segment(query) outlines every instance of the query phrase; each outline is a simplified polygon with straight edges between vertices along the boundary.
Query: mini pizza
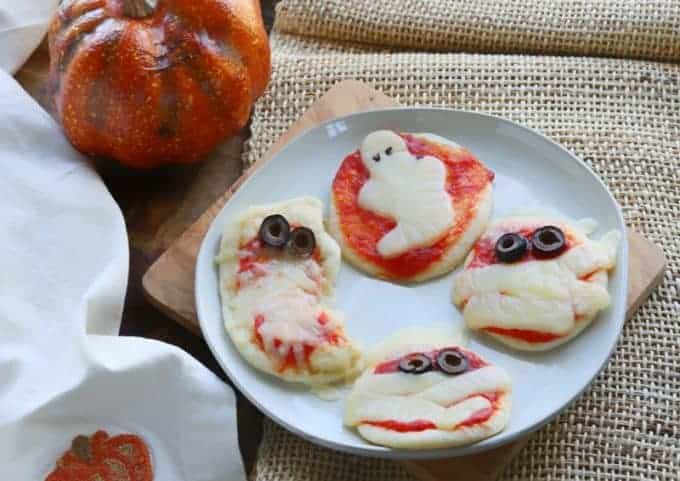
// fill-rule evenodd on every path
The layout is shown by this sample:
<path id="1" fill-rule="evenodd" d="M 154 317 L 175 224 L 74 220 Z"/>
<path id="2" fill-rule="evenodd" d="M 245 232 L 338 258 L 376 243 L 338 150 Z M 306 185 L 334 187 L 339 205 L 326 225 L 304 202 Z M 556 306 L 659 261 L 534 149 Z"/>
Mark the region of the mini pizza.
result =
<path id="1" fill-rule="evenodd" d="M 405 336 L 401 336 L 400 342 L 386 342 L 386 348 L 379 348 L 369 367 L 357 380 L 347 402 L 345 412 L 345 425 L 356 428 L 362 437 L 375 444 L 402 449 L 432 449 L 471 444 L 500 432 L 508 422 L 511 406 L 511 382 L 504 370 L 491 364 L 476 354 L 458 345 L 447 342 L 446 337 L 427 335 L 427 331 L 412 330 Z"/>
<path id="2" fill-rule="evenodd" d="M 507 217 L 494 222 L 477 243 L 466 259 L 463 270 L 455 278 L 452 293 L 453 303 L 460 308 L 468 327 L 486 333 L 501 342 L 515 348 L 525 350 L 544 350 L 552 348 L 573 338 L 592 322 L 600 311 L 609 306 L 608 271 L 614 268 L 620 234 L 614 230 L 606 234 L 598 241 L 587 238 L 597 226 L 592 220 L 573 222 L 550 216 L 531 215 Z"/>
<path id="3" fill-rule="evenodd" d="M 243 357 L 256 368 L 285 380 L 316 386 L 341 381 L 355 376 L 360 371 L 360 353 L 345 333 L 340 314 L 326 305 L 332 300 L 335 282 L 340 266 L 340 249 L 334 240 L 324 231 L 321 201 L 310 197 L 303 197 L 275 204 L 250 208 L 225 229 L 218 258 L 221 294 L 225 327 L 235 345 Z"/>
<path id="4" fill-rule="evenodd" d="M 492 206 L 492 183 L 494 175 L 468 150 L 443 138 L 430 134 L 410 134 L 387 131 L 376 131 L 366 137 L 358 150 L 345 158 L 335 176 L 332 187 L 329 226 L 329 231 L 339 243 L 346 259 L 355 266 L 374 276 L 397 281 L 420 281 L 447 273 L 460 263 L 487 225 Z"/>

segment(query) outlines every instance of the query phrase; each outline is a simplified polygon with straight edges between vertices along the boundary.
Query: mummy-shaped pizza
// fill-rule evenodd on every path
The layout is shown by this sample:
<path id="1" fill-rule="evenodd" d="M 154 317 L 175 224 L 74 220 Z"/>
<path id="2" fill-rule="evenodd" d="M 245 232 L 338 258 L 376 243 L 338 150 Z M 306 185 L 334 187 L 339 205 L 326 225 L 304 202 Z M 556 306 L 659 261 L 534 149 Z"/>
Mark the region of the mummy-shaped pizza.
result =
<path id="1" fill-rule="evenodd" d="M 614 267 L 620 235 L 617 231 L 608 232 L 598 242 L 587 237 L 597 227 L 592 219 L 574 223 L 558 218 L 532 215 L 508 217 L 494 222 L 477 243 L 467 258 L 462 272 L 456 276 L 452 290 L 453 301 L 461 310 L 469 328 L 482 331 L 502 342 L 518 349 L 531 350 L 546 350 L 568 341 L 584 329 L 611 300 L 607 289 L 608 271 Z"/>
<path id="2" fill-rule="evenodd" d="M 333 297 L 334 285 L 340 265 L 340 249 L 333 239 L 324 231 L 321 202 L 316 198 L 304 197 L 275 204 L 250 208 L 225 229 L 218 258 L 223 314 L 226 329 L 241 355 L 255 367 L 285 380 L 314 385 L 321 385 L 351 378 L 360 371 L 360 354 L 345 333 L 343 323 L 338 313 L 330 309 L 327 304 Z"/>
<path id="3" fill-rule="evenodd" d="M 508 375 L 501 369 L 489 363 L 476 354 L 460 346 L 447 343 L 446 338 L 429 339 L 415 331 L 398 343 L 389 343 L 377 358 L 356 382 L 346 404 L 345 424 L 356 428 L 361 436 L 372 443 L 400 449 L 427 449 L 449 447 L 472 443 L 493 435 L 502 430 L 508 422 L 511 404 L 511 384 Z"/>
<path id="4" fill-rule="evenodd" d="M 366 137 L 358 150 L 345 158 L 336 175 L 332 186 L 329 231 L 339 243 L 347 261 L 374 276 L 401 281 L 419 281 L 446 273 L 454 268 L 464 257 L 486 226 L 491 211 L 493 174 L 466 149 L 440 137 L 430 134 L 399 134 L 389 131 L 376 131 Z"/>

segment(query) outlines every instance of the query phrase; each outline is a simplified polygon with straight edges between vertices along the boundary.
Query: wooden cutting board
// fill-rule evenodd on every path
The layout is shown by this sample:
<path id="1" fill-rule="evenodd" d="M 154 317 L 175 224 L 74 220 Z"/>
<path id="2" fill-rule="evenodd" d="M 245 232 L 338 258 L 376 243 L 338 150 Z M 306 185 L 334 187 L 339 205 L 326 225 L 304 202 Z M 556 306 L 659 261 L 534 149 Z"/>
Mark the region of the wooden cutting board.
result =
<path id="1" fill-rule="evenodd" d="M 321 122 L 358 111 L 398 106 L 397 102 L 365 84 L 355 81 L 345 81 L 337 84 L 318 100 L 278 139 L 267 153 L 247 171 L 149 268 L 143 279 L 143 288 L 148 299 L 160 310 L 194 333 L 201 335 L 195 311 L 194 290 L 194 272 L 196 259 L 200 244 L 212 221 L 225 203 L 251 173 L 259 168 L 293 138 L 305 130 Z M 455 472 L 455 478 L 470 481 L 493 481 L 528 441 L 528 437 L 497 449 L 466 457 L 431 461 L 413 461 L 405 462 L 406 467 L 415 475 L 424 481 L 444 481 L 450 479 Z M 661 280 L 666 261 L 661 249 L 634 232 L 629 230 L 630 256 L 629 294 L 627 316 L 631 317 Z"/>

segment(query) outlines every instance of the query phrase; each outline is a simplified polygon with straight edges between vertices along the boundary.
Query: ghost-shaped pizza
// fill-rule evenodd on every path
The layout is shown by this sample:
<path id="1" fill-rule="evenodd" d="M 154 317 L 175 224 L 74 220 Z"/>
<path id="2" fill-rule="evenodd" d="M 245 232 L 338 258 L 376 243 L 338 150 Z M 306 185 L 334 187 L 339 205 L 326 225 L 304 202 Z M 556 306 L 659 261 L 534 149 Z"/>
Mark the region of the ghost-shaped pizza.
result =
<path id="1" fill-rule="evenodd" d="M 574 222 L 552 216 L 531 215 L 507 217 L 494 222 L 476 244 L 465 261 L 464 268 L 455 278 L 452 293 L 454 304 L 459 307 L 469 328 L 481 331 L 514 348 L 526 350 L 544 350 L 552 348 L 573 338 L 592 322 L 600 311 L 609 305 L 608 272 L 614 267 L 620 235 L 617 231 L 609 231 L 598 242 L 587 237 L 597 227 L 593 220 Z"/>
<path id="2" fill-rule="evenodd" d="M 508 422 L 511 406 L 511 382 L 504 370 L 491 364 L 480 356 L 458 345 L 452 344 L 441 338 L 424 342 L 417 332 L 412 332 L 402 343 L 392 344 L 357 380 L 346 404 L 344 421 L 347 426 L 355 427 L 361 436 L 375 444 L 402 449 L 428 449 L 450 447 L 473 443 L 500 432 Z"/>
<path id="3" fill-rule="evenodd" d="M 487 225 L 492 205 L 492 188 L 493 174 L 466 149 L 443 138 L 430 134 L 410 134 L 387 131 L 376 131 L 366 137 L 358 150 L 345 158 L 336 174 L 332 185 L 329 231 L 339 243 L 346 259 L 357 267 L 377 277 L 400 281 L 420 281 L 449 272 L 462 260 Z"/>
<path id="4" fill-rule="evenodd" d="M 340 315 L 326 305 L 333 298 L 334 285 L 340 266 L 340 249 L 334 240 L 324 231 L 321 201 L 310 197 L 302 197 L 275 204 L 251 207 L 228 226 L 223 233 L 218 261 L 223 314 L 226 330 L 242 356 L 255 367 L 285 380 L 317 386 L 353 378 L 361 368 L 360 353 L 346 334 Z"/>

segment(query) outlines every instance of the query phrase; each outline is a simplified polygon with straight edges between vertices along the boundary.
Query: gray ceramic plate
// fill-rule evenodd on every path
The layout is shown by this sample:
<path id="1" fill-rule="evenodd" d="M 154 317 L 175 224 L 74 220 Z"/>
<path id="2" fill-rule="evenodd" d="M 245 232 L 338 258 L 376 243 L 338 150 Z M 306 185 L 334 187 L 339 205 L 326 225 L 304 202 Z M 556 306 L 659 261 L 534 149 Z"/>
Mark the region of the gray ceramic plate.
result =
<path id="1" fill-rule="evenodd" d="M 331 448 L 363 455 L 397 458 L 424 458 L 449 457 L 482 451 L 507 443 L 547 422 L 568 406 L 589 384 L 603 367 L 614 348 L 624 322 L 627 279 L 627 268 L 616 268 L 610 278 L 611 305 L 592 325 L 573 341 L 548 353 L 530 354 L 514 352 L 472 335 L 468 347 L 508 370 L 514 382 L 513 409 L 510 423 L 502 433 L 472 445 L 458 448 L 421 451 L 399 451 L 371 445 L 342 424 L 343 401 L 325 402 L 306 390 L 277 380 L 250 367 L 240 356 L 223 329 L 216 267 L 214 261 L 223 227 L 236 214 L 252 204 L 268 203 L 302 195 L 314 195 L 328 203 L 330 185 L 338 167 L 345 156 L 356 149 L 367 132 L 382 129 L 409 132 L 428 132 L 440 135 L 467 147 L 496 173 L 493 217 L 501 216 L 520 206 L 534 205 L 549 206 L 572 218 L 592 217 L 600 223 L 595 238 L 611 229 L 626 232 L 619 207 L 604 185 L 587 166 L 564 148 L 534 131 L 509 121 L 486 115 L 455 110 L 399 108 L 358 113 L 323 124 L 297 137 L 242 185 L 215 219 L 202 244 L 196 266 L 196 304 L 202 331 L 213 353 L 231 380 L 261 411 L 286 428 L 311 441 Z M 409 288 L 369 278 L 345 263 L 342 267 L 337 286 L 337 306 L 345 312 L 349 334 L 367 347 L 401 327 L 419 323 L 448 322 L 463 326 L 459 312 L 452 306 L 449 295 L 453 274 Z M 617 266 L 628 266 L 628 247 L 623 234 Z"/>

